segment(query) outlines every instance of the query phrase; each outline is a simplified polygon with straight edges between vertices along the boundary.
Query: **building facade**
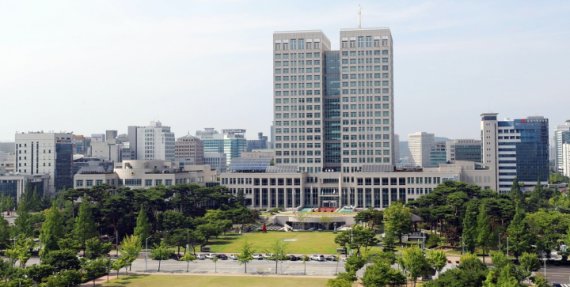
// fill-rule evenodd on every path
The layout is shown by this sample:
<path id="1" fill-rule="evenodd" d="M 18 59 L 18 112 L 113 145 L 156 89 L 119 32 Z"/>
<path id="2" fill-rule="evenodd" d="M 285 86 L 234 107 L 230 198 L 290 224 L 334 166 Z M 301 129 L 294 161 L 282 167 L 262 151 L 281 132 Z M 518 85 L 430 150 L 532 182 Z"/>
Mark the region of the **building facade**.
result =
<path id="1" fill-rule="evenodd" d="M 320 31 L 275 32 L 273 36 L 274 76 L 274 147 L 276 154 L 275 164 L 294 167 L 301 171 L 312 173 L 324 171 L 341 171 L 346 172 L 391 170 L 394 164 L 393 155 L 393 80 L 392 37 L 389 29 L 343 29 L 340 33 L 340 51 L 332 51 L 329 39 Z"/>
<path id="2" fill-rule="evenodd" d="M 168 126 L 164 126 L 158 121 L 156 122 L 151 122 L 149 126 L 139 127 L 141 126 L 128 126 L 128 132 L 129 146 L 135 159 L 142 160 L 164 160 L 173 161 L 175 158 L 175 136 Z"/>
<path id="3" fill-rule="evenodd" d="M 41 175 L 48 174 L 51 180 L 48 189 L 50 193 L 73 187 L 73 173 L 72 169 L 73 161 L 73 134 L 69 133 L 53 133 L 31 132 L 29 133 L 19 133 L 15 135 L 16 157 L 16 167 L 17 173 L 28 175 Z"/>
<path id="4" fill-rule="evenodd" d="M 193 165 L 199 165 L 204 164 L 204 147 L 203 143 L 199 138 L 189 135 L 182 137 L 177 139 L 175 145 L 175 157 L 176 161 L 186 164 Z"/>
<path id="5" fill-rule="evenodd" d="M 570 120 L 567 120 L 564 124 L 558 125 L 554 133 L 554 149 L 555 153 L 554 158 L 554 163 L 556 171 L 562 172 L 563 168 L 563 145 L 566 143 L 570 143 Z"/>
<path id="6" fill-rule="evenodd" d="M 570 143 L 564 143 L 562 146 L 562 151 L 563 149 L 562 156 L 562 172 L 564 176 L 570 177 Z"/>
<path id="7" fill-rule="evenodd" d="M 435 142 L 430 151 L 429 167 L 436 167 L 443 163 L 447 163 L 447 153 L 446 149 L 447 147 L 445 142 Z"/>
<path id="8" fill-rule="evenodd" d="M 506 120 L 503 121 L 497 120 L 497 113 L 487 113 L 482 115 L 482 122 L 483 158 L 486 164 L 495 170 L 497 179 L 496 190 L 502 193 L 509 191 L 515 179 L 522 184 L 525 190 L 532 189 L 539 182 L 544 185 L 548 184 L 549 166 L 548 119 L 540 116 L 536 117 L 529 117 L 524 119 Z"/>
<path id="9" fill-rule="evenodd" d="M 467 139 L 458 139 L 454 140 L 450 140 L 446 142 L 446 154 L 447 161 L 454 161 L 458 160 L 465 161 L 471 161 L 481 163 L 482 161 L 482 151 L 481 140 Z"/>
<path id="10" fill-rule="evenodd" d="M 409 134 L 408 139 L 409 150 L 410 150 L 412 162 L 413 165 L 419 167 L 430 167 L 430 154 L 433 147 L 435 143 L 434 140 L 434 134 L 425 132 L 417 132 L 415 133 Z"/>

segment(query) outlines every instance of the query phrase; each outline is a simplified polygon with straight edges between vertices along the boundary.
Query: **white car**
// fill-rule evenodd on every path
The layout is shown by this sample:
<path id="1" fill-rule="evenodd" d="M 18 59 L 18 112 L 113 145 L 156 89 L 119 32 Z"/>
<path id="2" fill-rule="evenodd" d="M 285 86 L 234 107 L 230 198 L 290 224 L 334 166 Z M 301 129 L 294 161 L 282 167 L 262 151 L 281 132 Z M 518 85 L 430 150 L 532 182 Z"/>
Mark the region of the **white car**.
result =
<path id="1" fill-rule="evenodd" d="M 205 260 L 206 258 L 207 257 L 203 254 L 199 254 L 195 257 L 199 260 Z"/>
<path id="2" fill-rule="evenodd" d="M 230 254 L 229 257 L 231 260 L 237 260 L 238 258 L 236 254 Z"/>
<path id="3" fill-rule="evenodd" d="M 310 259 L 310 260 L 315 261 L 325 261 L 325 259 L 324 255 L 321 255 L 315 254 L 311 256 Z"/>
<path id="4" fill-rule="evenodd" d="M 253 254 L 252 256 L 254 260 L 261 260 L 263 259 L 263 255 L 261 254 Z"/>
<path id="5" fill-rule="evenodd" d="M 208 259 L 212 259 L 216 257 L 216 254 L 212 253 L 209 253 L 204 256 Z"/>
<path id="6" fill-rule="evenodd" d="M 265 259 L 271 259 L 273 255 L 270 253 L 264 253 L 266 254 L 262 254 L 264 260 Z"/>

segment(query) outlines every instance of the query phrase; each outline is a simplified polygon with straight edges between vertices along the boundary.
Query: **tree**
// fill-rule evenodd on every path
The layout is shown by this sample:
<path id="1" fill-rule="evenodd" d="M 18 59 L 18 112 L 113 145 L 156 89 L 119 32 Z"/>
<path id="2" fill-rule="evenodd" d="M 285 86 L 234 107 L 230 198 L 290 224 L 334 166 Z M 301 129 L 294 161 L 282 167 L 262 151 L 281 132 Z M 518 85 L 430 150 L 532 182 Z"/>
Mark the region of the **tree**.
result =
<path id="1" fill-rule="evenodd" d="M 537 255 L 534 253 L 528 253 L 524 252 L 520 257 L 519 263 L 520 261 L 519 267 L 524 278 L 530 277 L 531 276 L 533 271 L 537 271 L 540 267 L 540 262 Z"/>
<path id="2" fill-rule="evenodd" d="M 386 237 L 387 236 L 397 237 L 399 240 L 400 245 L 402 241 L 402 235 L 410 231 L 412 223 L 411 218 L 411 210 L 399 202 L 395 202 L 390 205 L 384 212 L 384 221 Z"/>
<path id="3" fill-rule="evenodd" d="M 379 261 L 367 267 L 362 280 L 365 287 L 371 287 L 394 286 L 398 286 L 406 283 L 406 277 L 399 271 L 394 269 L 390 266 L 389 262 L 383 261 Z"/>
<path id="4" fill-rule="evenodd" d="M 95 286 L 95 280 L 100 277 L 107 273 L 107 268 L 109 261 L 109 259 L 105 258 L 97 258 L 99 259 L 92 260 L 88 260 L 83 267 L 85 279 L 85 281 L 92 280 L 92 286 Z"/>
<path id="5" fill-rule="evenodd" d="M 50 209 L 46 211 L 46 217 L 44 222 L 41 227 L 40 236 L 40 240 L 43 246 L 41 251 L 42 255 L 50 252 L 50 251 L 59 249 L 58 240 L 64 237 L 64 232 L 62 222 L 62 216 L 60 212 L 55 203 L 53 203 Z"/>
<path id="6" fill-rule="evenodd" d="M 355 217 L 356 222 L 358 222 L 364 224 L 368 227 L 372 229 L 374 229 L 382 225 L 383 221 L 384 214 L 383 211 L 371 208 L 369 209 L 363 210 L 357 213 Z"/>
<path id="7" fill-rule="evenodd" d="M 89 204 L 86 200 L 83 200 L 80 206 L 78 215 L 75 221 L 73 233 L 75 238 L 80 244 L 82 249 L 85 250 L 85 244 L 88 239 L 95 237 L 98 235 L 91 208 Z"/>
<path id="8" fill-rule="evenodd" d="M 437 279 L 423 284 L 427 287 L 481 287 L 482 283 L 485 279 L 487 274 L 487 267 L 474 255 L 468 252 L 461 257 L 459 266 L 456 268 L 448 270 L 445 272 L 440 274 Z"/>
<path id="9" fill-rule="evenodd" d="M 6 255 L 11 261 L 13 266 L 18 260 L 21 268 L 24 268 L 27 262 L 32 256 L 31 251 L 33 247 L 34 243 L 33 239 L 30 238 L 18 237 L 12 248 L 6 250 Z"/>
<path id="10" fill-rule="evenodd" d="M 78 286 L 81 282 L 81 274 L 76 270 L 63 270 L 53 275 L 48 277 L 45 286 L 48 287 L 74 286 Z"/>
<path id="11" fill-rule="evenodd" d="M 46 278 L 53 274 L 54 270 L 52 266 L 44 264 L 40 264 L 38 265 L 33 265 L 27 268 L 26 269 L 26 273 L 27 275 L 36 285 L 39 284 Z"/>
<path id="12" fill-rule="evenodd" d="M 191 253 L 188 251 L 186 251 L 186 252 L 180 259 L 184 261 L 186 261 L 187 265 L 186 272 L 189 272 L 189 265 L 190 261 L 192 261 L 196 260 L 196 256 L 195 256 Z"/>
<path id="13" fill-rule="evenodd" d="M 412 247 L 404 248 L 401 252 L 401 256 L 398 260 L 404 271 L 413 282 L 414 286 L 416 286 L 416 282 L 418 277 L 422 276 L 428 273 L 429 268 L 429 264 L 424 254 L 421 249 L 417 245 Z"/>
<path id="14" fill-rule="evenodd" d="M 142 249 L 142 247 L 141 242 L 139 237 L 135 235 L 130 235 L 132 236 L 126 236 L 121 243 L 120 250 L 121 257 L 123 257 L 125 262 L 127 266 L 131 266 L 132 262 L 138 257 Z"/>
<path id="15" fill-rule="evenodd" d="M 103 256 L 108 255 L 112 248 L 112 244 L 109 242 L 103 242 L 97 238 L 91 238 L 86 241 L 85 257 L 88 259 L 96 259 Z"/>
<path id="16" fill-rule="evenodd" d="M 147 216 L 147 212 L 145 208 L 141 206 L 136 221 L 136 226 L 134 230 L 134 235 L 138 236 L 141 240 L 144 240 L 149 237 L 151 231 L 151 227 Z"/>
<path id="17" fill-rule="evenodd" d="M 429 264 L 434 270 L 438 273 L 444 268 L 447 262 L 447 258 L 445 252 L 440 250 L 427 250 L 426 256 Z"/>
<path id="18" fill-rule="evenodd" d="M 119 278 L 119 270 L 125 267 L 129 265 L 128 264 L 123 257 L 119 257 L 117 260 L 113 261 L 111 265 L 111 269 L 116 271 L 116 278 Z"/>
<path id="19" fill-rule="evenodd" d="M 151 258 L 154 260 L 158 260 L 158 267 L 157 272 L 160 272 L 161 262 L 162 260 L 166 260 L 169 259 L 169 258 L 172 253 L 164 243 L 164 241 L 161 241 L 159 245 L 155 245 L 155 246 L 151 251 Z"/>
<path id="20" fill-rule="evenodd" d="M 278 263 L 279 261 L 284 259 L 286 255 L 286 245 L 282 240 L 278 239 L 272 244 L 270 251 L 271 255 L 270 259 L 275 261 L 275 274 L 279 273 L 278 272 Z"/>
<path id="21" fill-rule="evenodd" d="M 513 201 L 517 205 L 523 206 L 522 205 L 524 202 L 524 195 L 522 192 L 520 184 L 517 179 L 516 177 L 513 181 L 511 188 L 509 192 L 509 196 Z"/>
<path id="22" fill-rule="evenodd" d="M 70 250 L 55 250 L 46 254 L 42 260 L 42 263 L 48 265 L 52 266 L 56 272 L 64 270 L 80 270 L 80 262 L 77 257 L 76 253 Z"/>
<path id="23" fill-rule="evenodd" d="M 0 249 L 4 249 L 8 247 L 10 244 L 10 230 L 9 223 L 4 218 L 0 216 Z"/>
<path id="24" fill-rule="evenodd" d="M 246 240 L 242 246 L 238 255 L 238 260 L 240 264 L 244 264 L 244 273 L 247 273 L 247 263 L 248 263 L 253 260 L 253 253 L 255 252 L 252 245 Z"/>
<path id="25" fill-rule="evenodd" d="M 521 207 L 517 207 L 515 214 L 507 230 L 508 237 L 510 245 L 510 249 L 517 260 L 522 253 L 529 250 L 531 246 L 531 240 L 530 235 L 528 231 L 528 227 L 525 221 L 525 215 L 524 211 Z"/>
<path id="26" fill-rule="evenodd" d="M 477 243 L 477 205 L 473 200 L 467 204 L 467 206 L 463 223 L 462 243 L 468 251 L 472 253 L 475 252 L 475 248 Z"/>
<path id="27" fill-rule="evenodd" d="M 483 262 L 485 262 L 485 256 L 488 252 L 491 245 L 490 239 L 492 235 L 492 231 L 487 210 L 485 203 L 482 203 L 479 208 L 479 212 L 477 218 L 477 241 L 478 245 L 482 248 L 483 254 Z"/>
<path id="28" fill-rule="evenodd" d="M 34 236 L 34 227 L 32 223 L 32 219 L 28 209 L 25 202 L 21 201 L 18 206 L 17 212 L 18 216 L 15 221 L 14 231 L 16 236 L 20 237 L 33 238 Z"/>
<path id="29" fill-rule="evenodd" d="M 378 240 L 373 230 L 368 228 L 363 227 L 358 225 L 354 225 L 351 230 L 345 230 L 338 234 L 335 238 L 335 242 L 341 246 L 346 249 L 349 248 L 352 250 L 356 250 L 356 255 L 359 256 L 361 255 L 361 248 L 365 248 L 366 251 L 370 247 L 378 245 Z"/>
<path id="30" fill-rule="evenodd" d="M 348 281 L 347 279 L 343 278 L 332 278 L 334 279 L 329 279 L 327 282 L 327 287 L 352 287 L 353 283 L 352 281 Z M 373 285 L 376 286 L 378 285 Z"/>

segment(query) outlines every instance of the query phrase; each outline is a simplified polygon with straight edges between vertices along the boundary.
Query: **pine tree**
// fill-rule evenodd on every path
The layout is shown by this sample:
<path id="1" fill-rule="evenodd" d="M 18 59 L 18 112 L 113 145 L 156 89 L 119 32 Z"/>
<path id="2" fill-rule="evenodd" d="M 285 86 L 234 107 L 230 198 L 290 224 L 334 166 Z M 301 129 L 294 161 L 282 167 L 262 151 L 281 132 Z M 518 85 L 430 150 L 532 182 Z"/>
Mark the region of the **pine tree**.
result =
<path id="1" fill-rule="evenodd" d="M 73 232 L 76 239 L 80 242 L 82 249 L 86 248 L 85 247 L 85 242 L 89 239 L 97 236 L 97 232 L 91 209 L 88 202 L 84 200 L 80 206 L 78 215 L 75 221 L 74 228 Z"/>
<path id="2" fill-rule="evenodd" d="M 145 240 L 149 237 L 151 229 L 147 215 L 146 209 L 145 208 L 141 206 L 141 208 L 137 217 L 136 222 L 136 226 L 134 230 L 134 235 L 136 235 L 141 241 L 141 242 Z"/>
<path id="3" fill-rule="evenodd" d="M 466 211 L 463 222 L 463 227 L 462 242 L 465 247 L 469 252 L 474 253 L 477 242 L 477 206 L 475 202 L 471 202 L 467 204 Z"/>
<path id="4" fill-rule="evenodd" d="M 62 222 L 62 216 L 60 212 L 55 203 L 54 203 L 50 209 L 46 213 L 46 218 L 44 222 L 41 227 L 40 236 L 40 240 L 43 246 L 42 251 L 42 256 L 50 252 L 50 251 L 59 249 L 58 240 L 64 237 L 64 232 Z"/>
<path id="5" fill-rule="evenodd" d="M 529 234 L 528 229 L 524 221 L 525 215 L 524 209 L 517 205 L 515 214 L 507 230 L 509 243 L 510 243 L 510 251 L 512 251 L 516 259 L 524 252 L 530 248 L 531 242 Z"/>
<path id="6" fill-rule="evenodd" d="M 516 177 L 513 181 L 509 195 L 511 198 L 515 203 L 515 205 L 520 205 L 524 204 L 524 196 L 521 190 L 521 188 L 520 183 L 519 183 L 517 178 Z"/>
<path id="7" fill-rule="evenodd" d="M 488 213 L 485 203 L 482 203 L 479 208 L 479 213 L 477 217 L 477 241 L 478 245 L 482 248 L 483 254 L 483 262 L 485 262 L 485 255 L 488 253 L 490 245 L 490 240 L 492 236 L 492 230 Z"/>
<path id="8" fill-rule="evenodd" d="M 15 229 L 14 227 L 15 236 L 19 237 L 28 238 L 32 238 L 34 234 L 34 230 L 33 228 L 31 216 L 28 209 L 27 205 L 25 201 L 20 201 L 17 211 L 18 216 L 15 221 Z"/>

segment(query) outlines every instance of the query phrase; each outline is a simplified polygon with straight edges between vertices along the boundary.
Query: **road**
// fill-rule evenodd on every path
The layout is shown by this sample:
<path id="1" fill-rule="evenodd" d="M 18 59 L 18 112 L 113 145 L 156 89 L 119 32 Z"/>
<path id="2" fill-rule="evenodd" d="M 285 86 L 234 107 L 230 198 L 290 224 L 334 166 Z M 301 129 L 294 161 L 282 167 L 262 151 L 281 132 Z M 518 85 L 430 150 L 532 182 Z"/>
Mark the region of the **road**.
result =
<path id="1" fill-rule="evenodd" d="M 546 276 L 549 282 L 551 283 L 555 283 L 570 284 L 570 266 L 559 266 L 547 265 L 546 272 Z M 542 267 L 540 270 L 536 271 L 536 273 L 539 273 L 543 274 L 544 270 Z"/>

